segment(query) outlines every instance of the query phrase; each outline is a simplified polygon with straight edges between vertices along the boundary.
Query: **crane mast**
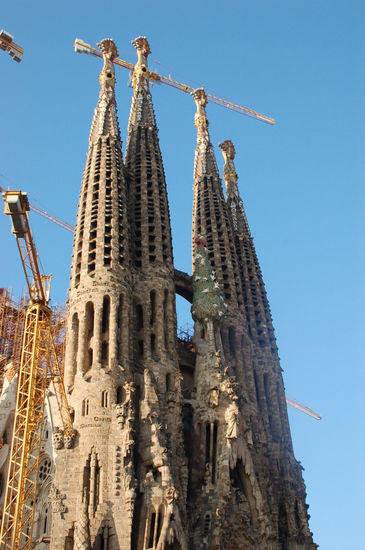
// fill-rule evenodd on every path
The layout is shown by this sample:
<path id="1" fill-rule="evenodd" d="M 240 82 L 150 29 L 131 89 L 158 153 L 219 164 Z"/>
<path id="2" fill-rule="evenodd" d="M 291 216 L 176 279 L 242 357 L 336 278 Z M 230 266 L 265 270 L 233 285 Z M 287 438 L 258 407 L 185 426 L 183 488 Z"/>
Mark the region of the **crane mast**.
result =
<path id="1" fill-rule="evenodd" d="M 60 411 L 64 430 L 64 438 L 67 445 L 71 446 L 75 434 L 63 384 L 63 374 L 58 363 L 52 335 L 52 312 L 48 305 L 48 300 L 51 276 L 41 275 L 38 263 L 37 254 L 28 221 L 29 204 L 26 194 L 19 191 L 8 191 L 3 194 L 5 205 L 5 214 L 10 215 L 12 220 L 12 230 L 16 238 L 29 291 L 30 300 L 26 315 L 13 430 L 8 473 L 0 536 L 0 550 L 30 549 L 32 545 L 32 532 L 35 502 L 37 494 L 38 473 L 42 431 L 42 423 L 46 390 L 52 380 Z"/>

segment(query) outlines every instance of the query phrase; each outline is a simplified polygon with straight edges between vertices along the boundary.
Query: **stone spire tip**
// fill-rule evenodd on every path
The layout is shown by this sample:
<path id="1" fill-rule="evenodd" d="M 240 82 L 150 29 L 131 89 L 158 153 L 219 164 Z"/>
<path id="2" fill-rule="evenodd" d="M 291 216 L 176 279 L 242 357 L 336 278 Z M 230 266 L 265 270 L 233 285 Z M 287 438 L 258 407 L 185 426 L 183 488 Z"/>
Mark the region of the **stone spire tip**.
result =
<path id="1" fill-rule="evenodd" d="M 132 41 L 132 45 L 136 48 L 137 52 L 137 62 L 134 68 L 133 75 L 133 86 L 135 93 L 141 84 L 147 92 L 148 88 L 148 83 L 150 74 L 148 68 L 148 63 L 147 59 L 151 51 L 149 43 L 145 36 L 139 36 Z"/>
<path id="2" fill-rule="evenodd" d="M 112 39 L 108 38 L 101 40 L 97 45 L 98 47 L 101 51 L 103 55 L 103 58 L 107 57 L 110 61 L 118 57 L 118 51 L 115 43 Z"/>
<path id="3" fill-rule="evenodd" d="M 236 152 L 235 153 L 235 148 L 231 140 L 226 140 L 221 143 L 218 145 L 221 149 L 224 157 L 226 161 L 226 159 L 234 160 Z"/>
<path id="4" fill-rule="evenodd" d="M 196 89 L 192 91 L 190 95 L 194 98 L 197 105 L 197 106 L 201 106 L 204 107 L 208 104 L 207 96 L 203 87 Z"/>
<path id="5" fill-rule="evenodd" d="M 109 96 L 114 93 L 113 92 L 115 84 L 115 72 L 114 67 L 113 60 L 118 57 L 118 51 L 116 45 L 112 39 L 108 38 L 101 40 L 97 45 L 101 51 L 103 56 L 104 65 L 102 70 L 99 76 L 99 81 L 101 86 L 102 92 Z"/>
<path id="6" fill-rule="evenodd" d="M 135 38 L 135 39 L 131 41 L 132 45 L 136 48 L 137 52 L 139 51 L 143 54 L 146 59 L 151 52 L 151 51 L 149 43 L 146 37 L 144 36 L 140 36 Z"/>
<path id="7" fill-rule="evenodd" d="M 223 178 L 226 185 L 227 193 L 227 197 L 233 194 L 238 198 L 238 193 L 237 184 L 238 176 L 235 169 L 234 160 L 236 152 L 235 153 L 235 148 L 231 140 L 226 140 L 219 144 L 220 149 L 221 148 L 224 161 L 223 174 Z"/>

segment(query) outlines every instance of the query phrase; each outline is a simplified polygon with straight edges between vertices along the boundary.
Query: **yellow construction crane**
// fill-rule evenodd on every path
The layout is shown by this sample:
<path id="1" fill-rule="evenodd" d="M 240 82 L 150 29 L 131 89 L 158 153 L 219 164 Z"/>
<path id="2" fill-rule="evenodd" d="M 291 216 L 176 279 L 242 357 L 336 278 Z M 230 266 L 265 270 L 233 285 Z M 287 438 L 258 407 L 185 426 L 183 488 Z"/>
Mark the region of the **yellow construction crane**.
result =
<path id="1" fill-rule="evenodd" d="M 34 507 L 36 499 L 43 413 L 46 389 L 52 381 L 63 424 L 64 439 L 68 446 L 72 445 L 75 434 L 63 384 L 63 374 L 58 363 L 52 332 L 52 311 L 48 305 L 51 276 L 45 276 L 40 273 L 36 250 L 28 222 L 29 205 L 26 193 L 19 191 L 6 191 L 3 195 L 5 206 L 5 214 L 10 215 L 12 222 L 12 231 L 15 235 L 28 287 L 30 299 L 26 314 L 21 361 L 18 377 L 18 386 L 13 430 L 5 497 L 0 536 L 0 550 L 9 550 L 30 549 L 32 545 L 32 534 Z"/>
<path id="2" fill-rule="evenodd" d="M 24 51 L 21 47 L 14 43 L 14 37 L 6 31 L 2 29 L 0 32 L 0 49 L 7 51 L 12 58 L 18 63 L 21 61 Z"/>
<path id="3" fill-rule="evenodd" d="M 206 94 L 209 102 L 213 103 L 257 120 L 273 125 L 275 124 L 275 120 L 259 113 L 249 108 L 235 104 L 227 100 L 210 94 Z M 190 86 L 171 79 L 171 77 L 166 77 L 156 72 L 152 72 L 145 68 L 148 72 L 148 76 L 152 83 L 162 83 L 186 93 L 190 93 L 194 91 L 194 88 Z M 90 45 L 84 42 L 80 39 L 76 38 L 74 44 L 74 48 L 77 53 L 83 53 L 103 58 L 101 53 Z M 134 65 L 124 60 L 116 58 L 111 61 L 117 65 L 132 71 L 134 70 Z"/>

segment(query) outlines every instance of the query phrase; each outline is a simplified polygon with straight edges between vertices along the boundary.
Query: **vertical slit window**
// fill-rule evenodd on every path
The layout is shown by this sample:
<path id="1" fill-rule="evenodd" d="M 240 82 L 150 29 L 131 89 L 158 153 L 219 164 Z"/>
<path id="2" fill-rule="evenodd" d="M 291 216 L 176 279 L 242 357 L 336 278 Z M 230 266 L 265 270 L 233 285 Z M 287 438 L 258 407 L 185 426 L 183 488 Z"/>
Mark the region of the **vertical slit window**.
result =
<path id="1" fill-rule="evenodd" d="M 156 341 L 155 334 L 151 333 L 150 338 L 151 349 L 151 353 L 154 354 L 156 350 Z"/>
<path id="2" fill-rule="evenodd" d="M 71 358 L 73 365 L 76 365 L 77 354 L 78 350 L 79 332 L 79 322 L 77 313 L 74 313 L 73 317 L 72 318 L 72 351 Z"/>
<path id="3" fill-rule="evenodd" d="M 150 325 L 153 325 L 155 321 L 155 295 L 156 297 L 155 291 L 151 291 L 150 294 Z"/>
<path id="4" fill-rule="evenodd" d="M 123 316 L 123 296 L 124 295 L 120 294 L 117 312 L 117 355 L 118 359 L 119 359 L 121 352 L 122 338 Z"/>
<path id="5" fill-rule="evenodd" d="M 259 389 L 258 385 L 258 381 L 256 371 L 254 371 L 254 378 L 256 394 L 257 403 L 260 408 L 261 403 Z"/>
<path id="6" fill-rule="evenodd" d="M 108 361 L 109 355 L 109 351 L 108 342 L 102 342 L 101 349 L 101 359 L 103 364 L 106 364 Z"/>
<path id="7" fill-rule="evenodd" d="M 205 458 L 206 468 L 208 464 L 209 466 L 210 464 L 210 439 L 211 433 L 210 424 L 208 421 L 206 424 L 206 428 L 205 447 Z"/>
<path id="8" fill-rule="evenodd" d="M 108 332 L 109 328 L 110 307 L 110 300 L 109 296 L 104 296 L 103 300 L 102 319 L 102 333 L 104 333 Z"/>
<path id="9" fill-rule="evenodd" d="M 229 329 L 229 335 L 228 333 L 229 339 L 229 345 L 230 355 L 233 359 L 234 358 L 236 354 L 235 351 L 235 331 L 234 327 L 231 326 Z"/>
<path id="10" fill-rule="evenodd" d="M 82 402 L 82 416 L 88 416 L 89 414 L 89 399 L 84 399 Z"/>
<path id="11" fill-rule="evenodd" d="M 141 330 L 143 327 L 143 310 L 142 305 L 138 304 L 136 306 L 136 327 L 137 331 Z"/>
<path id="12" fill-rule="evenodd" d="M 108 408 L 109 406 L 109 392 L 107 391 L 103 391 L 101 395 L 101 406 L 104 408 Z"/>
<path id="13" fill-rule="evenodd" d="M 163 310 L 164 324 L 163 322 L 164 330 L 164 340 L 166 351 L 168 348 L 168 328 L 167 324 L 168 316 L 168 292 L 165 288 L 164 295 L 163 306 Z"/>
<path id="14" fill-rule="evenodd" d="M 121 404 L 123 403 L 125 398 L 124 395 L 125 395 L 124 390 L 122 386 L 118 386 L 116 393 L 116 402 L 117 404 Z"/>
<path id="15" fill-rule="evenodd" d="M 216 421 L 214 422 L 213 431 L 213 439 L 212 460 L 212 482 L 214 485 L 216 478 L 216 465 L 217 453 L 218 433 L 218 422 Z"/>

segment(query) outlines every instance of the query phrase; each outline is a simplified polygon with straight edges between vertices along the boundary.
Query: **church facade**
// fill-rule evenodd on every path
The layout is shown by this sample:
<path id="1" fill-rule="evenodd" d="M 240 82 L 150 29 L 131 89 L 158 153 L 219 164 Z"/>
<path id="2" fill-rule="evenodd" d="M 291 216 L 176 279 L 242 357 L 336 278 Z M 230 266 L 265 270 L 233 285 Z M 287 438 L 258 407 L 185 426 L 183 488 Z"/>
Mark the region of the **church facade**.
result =
<path id="1" fill-rule="evenodd" d="M 114 41 L 105 38 L 99 45 L 105 62 L 99 78 L 101 89 L 90 132 L 89 147 L 80 195 L 72 262 L 65 367 L 65 382 L 78 436 L 72 449 L 64 445 L 60 429 L 53 434 L 57 450 L 55 477 L 52 487 L 52 528 L 49 547 L 54 550 L 316 550 L 309 528 L 305 489 L 300 466 L 293 454 L 282 376 L 266 292 L 237 183 L 234 145 L 228 140 L 220 144 L 224 159 L 223 179 L 227 188 L 224 196 L 209 133 L 204 89 L 195 90 L 197 141 L 194 165 L 193 232 L 192 238 L 193 268 L 191 276 L 174 268 L 167 190 L 149 84 L 148 57 L 150 49 L 145 36 L 133 40 L 138 57 L 133 76 L 133 96 L 124 158 L 117 116 L 113 59 L 118 56 Z M 175 302 L 176 292 L 191 302 L 194 325 L 194 337 L 189 341 L 178 339 Z"/>

